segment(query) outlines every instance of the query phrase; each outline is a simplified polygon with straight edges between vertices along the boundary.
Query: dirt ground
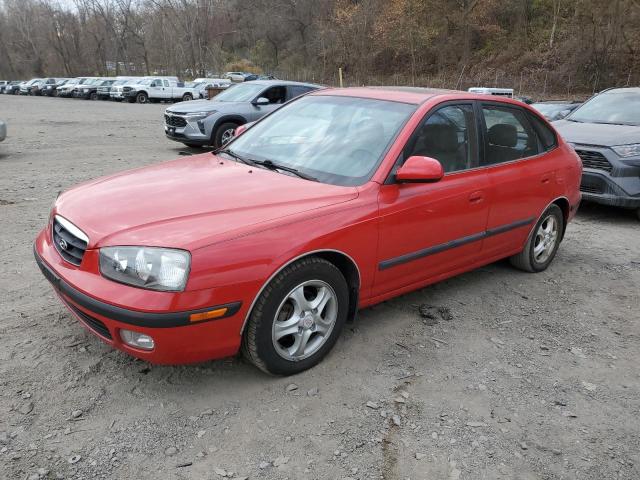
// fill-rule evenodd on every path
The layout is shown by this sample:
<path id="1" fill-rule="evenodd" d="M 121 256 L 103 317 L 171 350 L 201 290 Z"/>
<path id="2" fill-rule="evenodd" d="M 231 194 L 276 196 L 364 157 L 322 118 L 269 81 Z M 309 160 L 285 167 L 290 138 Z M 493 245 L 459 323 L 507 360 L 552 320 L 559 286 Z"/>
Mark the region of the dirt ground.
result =
<path id="1" fill-rule="evenodd" d="M 585 205 L 571 225 L 553 265 L 543 274 L 527 274 L 514 270 L 504 261 L 362 311 L 355 323 L 348 326 L 332 353 L 316 368 L 291 378 L 269 378 L 239 358 L 183 367 L 155 367 L 114 351 L 83 329 L 60 304 L 34 262 L 31 243 L 44 224 L 57 192 L 83 180 L 124 169 L 176 158 L 184 147 L 163 138 L 162 105 L 135 105 L 52 98 L 0 96 L 0 117 L 8 121 L 8 138 L 0 148 L 0 479 L 72 478 L 77 479 L 381 479 L 640 479 L 640 224 L 631 212 Z"/>

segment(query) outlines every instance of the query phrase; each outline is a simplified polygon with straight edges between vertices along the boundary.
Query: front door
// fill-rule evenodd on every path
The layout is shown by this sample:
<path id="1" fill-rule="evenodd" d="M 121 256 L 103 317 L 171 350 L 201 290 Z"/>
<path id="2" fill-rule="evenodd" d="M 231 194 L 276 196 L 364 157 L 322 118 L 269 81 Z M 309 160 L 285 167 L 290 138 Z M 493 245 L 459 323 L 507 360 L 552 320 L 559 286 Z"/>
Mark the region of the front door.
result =
<path id="1" fill-rule="evenodd" d="M 487 196 L 488 180 L 485 169 L 479 168 L 478 137 L 473 103 L 448 104 L 428 113 L 407 143 L 398 163 L 413 155 L 427 156 L 439 160 L 446 174 L 439 182 L 397 184 L 390 179 L 381 188 L 379 196 L 379 209 L 380 213 L 378 263 L 373 295 L 380 295 L 425 282 L 466 266 L 480 258 L 483 237 L 485 232 L 489 208 Z"/>

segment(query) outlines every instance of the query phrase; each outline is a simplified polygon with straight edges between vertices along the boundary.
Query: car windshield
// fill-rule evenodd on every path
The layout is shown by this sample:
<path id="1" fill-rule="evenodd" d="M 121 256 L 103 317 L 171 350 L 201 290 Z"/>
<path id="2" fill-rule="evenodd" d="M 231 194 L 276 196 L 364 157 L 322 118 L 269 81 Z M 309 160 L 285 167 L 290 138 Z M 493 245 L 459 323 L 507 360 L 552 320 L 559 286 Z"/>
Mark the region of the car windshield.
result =
<path id="1" fill-rule="evenodd" d="M 338 96 L 307 96 L 286 105 L 249 129 L 229 145 L 230 152 L 245 159 L 257 161 L 269 161 L 273 164 L 295 169 L 324 183 L 346 186 L 360 185 L 368 181 L 377 168 L 385 153 L 402 127 L 417 107 L 413 105 L 397 102 Z"/>
<path id="2" fill-rule="evenodd" d="M 217 95 L 214 101 L 229 102 L 244 102 L 252 100 L 266 87 L 264 85 L 248 83 L 250 84 L 239 84 L 232 87 Z"/>
<path id="3" fill-rule="evenodd" d="M 143 79 L 137 82 L 133 82 L 135 83 L 143 85 L 150 85 L 152 83 L 153 79 Z"/>
<path id="4" fill-rule="evenodd" d="M 604 93 L 597 95 L 577 109 L 570 115 L 566 119 L 570 121 L 586 123 L 618 124 L 640 126 L 640 92 L 631 90 L 618 90 Z"/>

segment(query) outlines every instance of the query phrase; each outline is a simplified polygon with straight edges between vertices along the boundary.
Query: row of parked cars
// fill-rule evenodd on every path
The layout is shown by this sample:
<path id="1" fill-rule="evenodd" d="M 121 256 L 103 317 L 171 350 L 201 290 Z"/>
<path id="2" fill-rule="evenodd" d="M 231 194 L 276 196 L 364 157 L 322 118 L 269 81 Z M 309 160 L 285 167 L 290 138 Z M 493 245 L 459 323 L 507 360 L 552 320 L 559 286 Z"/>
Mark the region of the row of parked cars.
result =
<path id="1" fill-rule="evenodd" d="M 176 76 L 144 76 L 140 77 L 124 76 L 112 77 L 36 78 L 26 81 L 0 81 L 0 93 L 18 95 L 82 98 L 88 100 L 110 100 L 143 103 L 159 101 L 185 101 L 207 97 L 209 89 L 223 90 L 235 83 L 252 81 L 262 79 L 273 79 L 273 76 L 261 76 L 239 72 L 228 72 L 222 76 L 214 78 L 197 78 L 190 82 L 181 82 Z"/>

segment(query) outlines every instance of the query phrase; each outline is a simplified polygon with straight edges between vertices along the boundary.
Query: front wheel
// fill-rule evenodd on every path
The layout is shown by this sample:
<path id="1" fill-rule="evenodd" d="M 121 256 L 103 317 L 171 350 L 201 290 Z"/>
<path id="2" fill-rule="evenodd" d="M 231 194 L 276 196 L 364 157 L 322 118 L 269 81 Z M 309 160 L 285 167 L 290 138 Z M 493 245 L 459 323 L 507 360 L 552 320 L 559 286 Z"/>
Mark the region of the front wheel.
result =
<path id="1" fill-rule="evenodd" d="M 234 123 L 230 122 L 226 122 L 219 126 L 215 132 L 213 146 L 216 148 L 223 146 L 227 143 L 233 139 L 235 130 L 238 125 Z"/>
<path id="2" fill-rule="evenodd" d="M 242 341 L 242 353 L 249 361 L 265 372 L 274 375 L 291 375 L 308 369 L 319 363 L 335 344 L 347 317 L 349 298 L 347 282 L 338 268 L 326 260 L 315 257 L 308 257 L 292 264 L 276 275 L 259 296 L 250 315 Z"/>
<path id="3" fill-rule="evenodd" d="M 139 92 L 136 96 L 136 102 L 140 104 L 142 104 L 147 103 L 148 99 L 148 95 L 144 92 Z"/>
<path id="4" fill-rule="evenodd" d="M 98 96 L 96 92 L 92 92 L 89 97 L 90 100 L 94 101 L 98 99 Z"/>
<path id="5" fill-rule="evenodd" d="M 562 238 L 564 227 L 564 216 L 562 211 L 557 205 L 553 204 L 546 210 L 537 223 L 523 250 L 510 258 L 511 264 L 519 269 L 530 272 L 539 272 L 545 270 L 550 264 L 555 256 Z"/>

